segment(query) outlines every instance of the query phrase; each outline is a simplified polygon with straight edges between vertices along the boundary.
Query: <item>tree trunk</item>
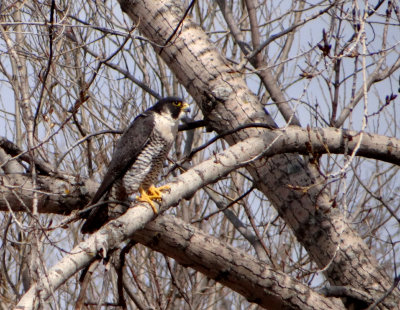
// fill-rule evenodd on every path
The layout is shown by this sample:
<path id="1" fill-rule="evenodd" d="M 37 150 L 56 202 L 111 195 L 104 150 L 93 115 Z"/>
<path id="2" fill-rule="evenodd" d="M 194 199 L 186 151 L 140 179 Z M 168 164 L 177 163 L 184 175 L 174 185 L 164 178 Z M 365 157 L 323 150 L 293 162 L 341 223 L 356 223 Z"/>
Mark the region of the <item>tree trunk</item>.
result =
<path id="1" fill-rule="evenodd" d="M 391 281 L 379 266 L 364 242 L 334 205 L 334 201 L 325 188 L 325 180 L 317 173 L 317 169 L 297 155 L 280 155 L 267 158 L 260 158 L 248 167 L 258 189 L 265 194 L 281 216 L 292 229 L 297 238 L 333 285 L 351 286 L 365 291 L 377 299 L 391 286 Z M 122 10 L 129 15 L 143 35 L 153 42 L 155 49 L 201 108 L 209 126 L 219 133 L 243 124 L 259 122 L 274 125 L 273 121 L 246 85 L 242 75 L 229 65 L 210 41 L 204 31 L 187 16 L 184 19 L 184 12 L 179 1 L 128 1 L 120 0 Z M 253 129 L 240 130 L 225 139 L 232 145 L 248 137 L 262 134 L 264 129 Z M 272 144 L 277 134 L 270 133 L 270 140 Z"/>

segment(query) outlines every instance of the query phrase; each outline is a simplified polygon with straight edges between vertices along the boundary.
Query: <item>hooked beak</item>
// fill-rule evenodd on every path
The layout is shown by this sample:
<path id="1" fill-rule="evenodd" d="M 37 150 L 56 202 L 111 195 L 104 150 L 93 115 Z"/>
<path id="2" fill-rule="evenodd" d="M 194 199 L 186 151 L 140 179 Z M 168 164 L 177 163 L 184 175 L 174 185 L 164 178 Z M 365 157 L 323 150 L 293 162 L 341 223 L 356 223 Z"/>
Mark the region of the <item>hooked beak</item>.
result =
<path id="1" fill-rule="evenodd" d="M 184 112 L 190 112 L 190 107 L 188 103 L 184 102 L 183 102 L 181 110 Z"/>

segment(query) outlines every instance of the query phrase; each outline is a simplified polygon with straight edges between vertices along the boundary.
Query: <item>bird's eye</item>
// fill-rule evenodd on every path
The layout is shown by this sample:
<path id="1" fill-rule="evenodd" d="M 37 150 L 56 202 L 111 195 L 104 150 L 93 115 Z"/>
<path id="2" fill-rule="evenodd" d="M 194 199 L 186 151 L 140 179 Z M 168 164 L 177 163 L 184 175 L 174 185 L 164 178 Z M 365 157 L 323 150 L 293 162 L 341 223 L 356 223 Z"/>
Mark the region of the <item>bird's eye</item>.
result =
<path id="1" fill-rule="evenodd" d="M 173 102 L 173 105 L 180 107 L 182 104 L 181 102 Z"/>

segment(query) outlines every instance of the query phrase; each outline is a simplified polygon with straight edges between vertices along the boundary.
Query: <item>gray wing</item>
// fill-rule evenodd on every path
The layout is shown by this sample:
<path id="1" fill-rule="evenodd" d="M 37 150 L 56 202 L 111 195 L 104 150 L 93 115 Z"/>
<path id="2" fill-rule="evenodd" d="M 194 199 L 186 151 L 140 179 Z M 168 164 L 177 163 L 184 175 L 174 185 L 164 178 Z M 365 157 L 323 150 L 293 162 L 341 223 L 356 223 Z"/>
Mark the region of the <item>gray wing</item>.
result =
<path id="1" fill-rule="evenodd" d="M 103 195 L 107 193 L 117 179 L 122 178 L 135 161 L 140 153 L 148 142 L 154 127 L 154 117 L 153 112 L 149 111 L 139 115 L 130 125 L 117 143 L 110 163 L 107 171 L 100 186 L 92 199 L 90 204 L 95 204 L 101 199 Z"/>

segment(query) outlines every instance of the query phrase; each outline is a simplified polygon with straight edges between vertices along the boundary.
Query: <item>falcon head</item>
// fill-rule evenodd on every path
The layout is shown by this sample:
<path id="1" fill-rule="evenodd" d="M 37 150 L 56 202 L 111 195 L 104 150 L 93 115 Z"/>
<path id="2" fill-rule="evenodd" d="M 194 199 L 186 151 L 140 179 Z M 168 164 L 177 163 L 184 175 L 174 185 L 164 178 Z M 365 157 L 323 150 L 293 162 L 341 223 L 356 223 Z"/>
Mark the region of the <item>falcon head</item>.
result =
<path id="1" fill-rule="evenodd" d="M 182 112 L 187 112 L 189 111 L 189 107 L 188 103 L 184 102 L 181 98 L 177 97 L 167 97 L 158 101 L 151 109 L 153 111 L 160 114 L 165 114 L 170 115 L 171 118 L 178 120 L 182 114 Z"/>

